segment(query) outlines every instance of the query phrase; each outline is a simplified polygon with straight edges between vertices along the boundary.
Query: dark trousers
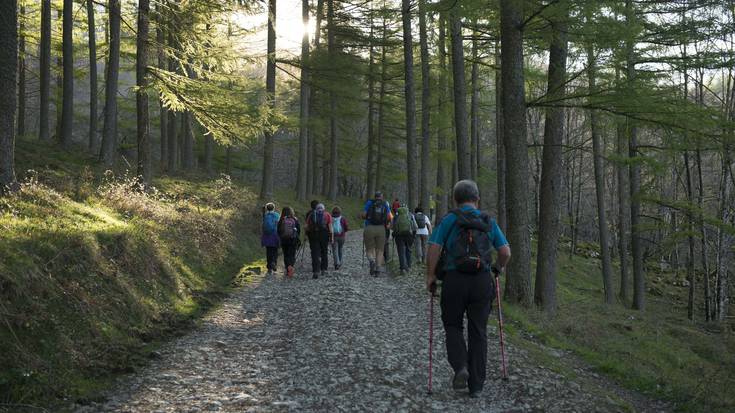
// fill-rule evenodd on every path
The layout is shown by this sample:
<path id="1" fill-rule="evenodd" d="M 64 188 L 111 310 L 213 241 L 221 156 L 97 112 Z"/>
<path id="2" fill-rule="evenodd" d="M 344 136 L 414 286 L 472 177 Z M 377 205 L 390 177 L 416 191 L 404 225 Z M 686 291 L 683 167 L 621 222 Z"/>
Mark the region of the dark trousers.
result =
<path id="1" fill-rule="evenodd" d="M 329 234 L 325 231 L 315 232 L 308 234 L 311 253 L 312 265 L 312 272 L 317 273 L 315 272 L 326 271 L 328 268 L 328 256 Z"/>
<path id="2" fill-rule="evenodd" d="M 295 265 L 296 258 L 296 244 L 295 240 L 281 240 L 281 246 L 283 251 L 284 259 L 284 264 L 286 267 Z"/>
<path id="3" fill-rule="evenodd" d="M 384 258 L 384 262 L 389 262 L 390 256 L 390 250 L 389 252 L 390 244 L 390 230 L 386 228 L 385 231 L 386 234 L 384 248 L 383 252 Z"/>
<path id="4" fill-rule="evenodd" d="M 267 269 L 270 270 L 274 271 L 277 269 L 278 253 L 278 247 L 266 247 L 267 263 Z"/>
<path id="5" fill-rule="evenodd" d="M 487 344 L 486 327 L 494 296 L 494 281 L 490 274 L 475 274 L 471 275 L 455 272 L 449 272 L 444 279 L 441 292 L 441 299 L 442 319 L 446 335 L 446 341 L 448 360 L 455 372 L 466 366 L 469 373 L 469 391 L 477 391 L 482 389 L 486 376 L 486 364 Z M 468 340 L 466 344 L 463 329 L 465 312 L 468 320 Z"/>
<path id="6" fill-rule="evenodd" d="M 411 247 L 413 236 L 411 235 L 399 235 L 395 237 L 396 244 L 399 260 L 399 265 L 401 270 L 408 270 L 411 266 Z"/>

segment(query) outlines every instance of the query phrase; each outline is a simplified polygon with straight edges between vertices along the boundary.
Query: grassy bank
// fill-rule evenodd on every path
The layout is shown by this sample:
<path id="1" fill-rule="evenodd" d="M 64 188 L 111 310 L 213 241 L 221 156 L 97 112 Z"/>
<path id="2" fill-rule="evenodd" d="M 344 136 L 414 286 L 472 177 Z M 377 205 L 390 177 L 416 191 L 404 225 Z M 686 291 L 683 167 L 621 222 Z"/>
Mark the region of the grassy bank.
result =
<path id="1" fill-rule="evenodd" d="M 255 193 L 223 176 L 217 179 L 195 175 L 155 180 L 153 193 L 141 192 L 133 180 L 103 174 L 101 170 L 88 167 L 94 160 L 33 142 L 20 141 L 18 149 L 18 169 L 23 171 L 23 190 L 0 200 L 0 399 L 0 410 L 24 404 L 46 406 L 98 397 L 118 373 L 130 372 L 145 362 L 159 343 L 192 323 L 231 289 L 231 281 L 241 268 L 264 263 L 259 243 L 260 209 Z M 359 203 L 341 200 L 349 214 L 355 212 Z M 293 202 L 285 192 L 280 203 L 292 203 L 302 212 L 307 206 Z"/>
<path id="2" fill-rule="evenodd" d="M 684 273 L 660 272 L 653 268 L 648 269 L 648 288 L 646 312 L 631 310 L 629 304 L 617 303 L 611 306 L 604 306 L 599 259 L 580 256 L 569 257 L 568 251 L 560 250 L 559 272 L 557 276 L 559 309 L 555 319 L 547 319 L 537 311 L 510 305 L 505 307 L 509 331 L 513 342 L 526 348 L 542 362 L 571 377 L 576 373 L 564 364 L 564 359 L 548 355 L 547 347 L 571 351 L 593 366 L 597 371 L 611 377 L 624 386 L 656 397 L 674 402 L 678 411 L 730 412 L 735 410 L 735 373 L 735 339 L 732 325 L 689 321 L 686 317 L 687 288 L 683 286 Z M 703 310 L 698 308 L 697 317 L 702 318 Z M 620 285 L 617 277 L 614 286 Z"/>

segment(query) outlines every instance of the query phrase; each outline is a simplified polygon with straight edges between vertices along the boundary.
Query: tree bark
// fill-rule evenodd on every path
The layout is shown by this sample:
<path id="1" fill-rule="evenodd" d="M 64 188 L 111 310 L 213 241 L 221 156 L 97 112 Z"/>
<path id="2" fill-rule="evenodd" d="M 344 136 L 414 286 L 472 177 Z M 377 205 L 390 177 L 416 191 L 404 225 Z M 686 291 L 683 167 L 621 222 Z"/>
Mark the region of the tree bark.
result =
<path id="1" fill-rule="evenodd" d="M 159 93 L 159 107 L 160 137 L 160 167 L 162 171 L 166 170 L 168 162 L 168 111 L 164 104 L 163 99 Z M 159 3 L 156 15 L 157 20 L 156 37 L 158 45 L 158 68 L 162 70 L 166 70 L 168 66 L 167 57 L 165 52 L 166 42 L 166 34 L 164 30 L 164 25 L 165 15 Z"/>
<path id="2" fill-rule="evenodd" d="M 367 116 L 368 138 L 367 152 L 366 179 L 366 191 L 365 198 L 371 198 L 376 190 L 376 162 L 377 158 L 376 154 L 375 129 L 375 104 L 374 100 L 375 96 L 375 77 L 374 68 L 375 64 L 374 51 L 374 44 L 371 39 L 369 49 L 368 84 L 368 112 Z M 370 6 L 370 15 L 369 19 L 370 31 L 370 40 L 374 35 L 374 22 L 372 0 Z"/>
<path id="3" fill-rule="evenodd" d="M 630 230 L 630 192 L 628 183 L 629 169 L 628 164 L 622 161 L 626 156 L 627 141 L 626 132 L 626 126 L 623 119 L 618 118 L 616 121 L 616 151 L 620 160 L 617 165 L 618 214 L 618 245 L 620 265 L 620 289 L 618 295 L 621 301 L 627 302 L 629 298 L 630 285 L 629 266 L 628 254 Z M 616 82 L 619 82 L 619 71 L 616 69 Z"/>
<path id="4" fill-rule="evenodd" d="M 318 138 L 312 129 L 308 137 L 308 141 L 309 145 L 308 154 L 309 161 L 307 167 L 309 174 L 307 179 L 309 188 L 307 189 L 308 194 L 316 194 L 321 192 L 319 187 L 320 169 L 320 162 L 319 155 L 317 150 Z M 320 49 L 321 27 L 324 11 L 324 0 L 317 0 L 316 14 L 315 18 L 316 22 L 316 27 L 314 35 L 314 48 L 316 54 Z M 316 105 L 312 104 L 309 107 L 309 119 L 314 118 L 316 113 Z M 316 102 L 316 88 L 310 88 L 310 93 L 309 102 Z"/>
<path id="5" fill-rule="evenodd" d="M 481 161 L 479 135 L 480 137 L 479 124 L 479 90 L 479 68 L 478 45 L 477 39 L 478 33 L 473 30 L 472 49 L 471 84 L 470 122 L 471 162 L 471 176 L 473 180 L 477 181 L 479 176 L 479 170 Z"/>
<path id="6" fill-rule="evenodd" d="M 385 15 L 382 21 L 381 61 L 380 85 L 378 103 L 378 128 L 375 145 L 376 147 L 376 162 L 375 185 L 376 191 L 381 191 L 383 184 L 383 145 L 385 133 L 385 104 L 387 73 L 387 48 L 386 44 L 387 40 L 387 25 Z M 372 194 L 367 195 L 372 196 Z"/>
<path id="7" fill-rule="evenodd" d="M 117 147 L 117 101 L 120 54 L 120 11 L 121 9 L 120 0 L 109 0 L 108 8 L 109 10 L 109 25 L 110 37 L 108 59 L 106 70 L 105 101 L 103 133 L 101 151 L 101 160 L 107 169 L 113 167 L 115 162 Z"/>
<path id="8" fill-rule="evenodd" d="M 524 81 L 523 43 L 521 27 L 523 20 L 523 4 L 514 0 L 501 0 L 500 5 L 501 15 L 502 103 L 503 107 L 504 141 L 506 150 L 507 170 L 507 177 L 508 239 L 513 251 L 514 258 L 511 262 L 508 270 L 506 288 L 507 299 L 526 306 L 530 304 L 531 296 L 530 263 L 531 255 L 528 210 L 528 153 L 527 149 L 526 112 Z"/>
<path id="9" fill-rule="evenodd" d="M 546 109 L 543 151 L 543 162 L 541 176 L 540 208 L 545 212 L 539 216 L 538 252 L 534 302 L 548 315 L 555 315 L 557 304 L 556 289 L 557 253 L 560 224 L 562 185 L 562 146 L 564 135 L 564 107 L 552 107 Z M 560 20 L 551 22 L 553 37 L 550 44 L 547 97 L 551 100 L 561 99 L 565 93 L 567 50 L 568 52 L 567 28 L 564 16 L 559 16 Z"/>
<path id="10" fill-rule="evenodd" d="M 51 76 L 50 72 L 51 62 L 51 4 L 50 0 L 42 0 L 41 9 L 41 28 L 40 51 L 39 67 L 40 77 L 40 86 L 39 135 L 39 140 L 46 141 L 50 140 L 49 131 L 49 116 L 50 94 L 50 82 Z"/>
<path id="11" fill-rule="evenodd" d="M 276 0 L 268 0 L 268 18 L 266 80 L 266 97 L 268 106 L 271 110 L 275 110 L 276 52 Z M 261 200 L 266 200 L 271 198 L 273 193 L 273 166 L 274 144 L 273 134 L 268 128 L 264 134 L 264 149 L 263 158 L 262 181 L 260 193 Z"/>
<path id="12" fill-rule="evenodd" d="M 17 30 L 18 16 L 17 0 L 5 0 L 0 3 L 0 90 L 10 98 L 0 99 L 0 194 L 16 185 L 14 157 L 14 149 L 16 133 L 15 123 L 16 111 L 17 78 L 18 64 L 18 34 Z"/>
<path id="13" fill-rule="evenodd" d="M 73 0 L 64 0 L 63 7 L 63 34 L 62 32 L 63 39 L 62 43 L 63 55 L 63 95 L 60 142 L 65 148 L 69 148 L 73 141 L 73 121 L 74 85 L 73 35 Z"/>
<path id="14" fill-rule="evenodd" d="M 638 155 L 638 138 L 637 127 L 633 121 L 629 119 L 632 123 L 630 127 L 629 156 L 631 160 L 630 171 L 631 217 L 631 242 L 633 262 L 634 291 L 633 308 L 642 311 L 645 307 L 645 279 L 642 247 L 641 243 L 640 210 L 640 164 L 634 160 Z M 629 87 L 634 88 L 633 82 L 636 78 L 635 59 L 635 42 L 631 39 L 626 42 L 626 62 Z M 632 0 L 626 0 L 626 23 L 631 28 L 634 24 L 634 13 Z"/>
<path id="15" fill-rule="evenodd" d="M 415 92 L 413 66 L 413 44 L 411 28 L 411 0 L 402 0 L 402 6 L 401 10 L 402 14 L 403 40 L 404 64 L 405 113 L 406 121 L 406 161 L 408 180 L 407 184 L 408 188 L 408 205 L 410 209 L 417 205 L 417 192 L 418 186 L 416 158 L 416 154 L 417 150 L 415 133 L 416 125 L 416 115 Z"/>
<path id="16" fill-rule="evenodd" d="M 427 29 L 426 26 L 426 7 L 425 0 L 418 0 L 419 26 L 422 84 L 421 113 L 421 162 L 420 187 L 420 198 L 419 205 L 426 211 L 428 211 L 430 200 L 431 189 L 429 183 L 431 168 L 430 108 L 431 104 L 430 81 L 430 73 Z"/>
<path id="17" fill-rule="evenodd" d="M 467 125 L 466 92 L 464 54 L 461 19 L 458 13 L 457 6 L 450 11 L 451 44 L 452 58 L 453 86 L 454 100 L 454 118 L 456 142 L 457 168 L 457 180 L 472 179 L 471 164 L 471 150 L 468 138 Z"/>
<path id="18" fill-rule="evenodd" d="M 54 139 L 59 142 L 61 141 L 62 131 L 62 112 L 63 106 L 62 102 L 63 98 L 63 48 L 63 40 L 60 48 L 54 52 L 57 52 L 56 59 L 56 68 L 57 68 L 55 80 L 55 93 L 54 102 L 56 115 L 55 120 L 54 135 Z M 57 11 L 56 28 L 57 32 L 63 32 L 63 9 L 58 7 Z"/>
<path id="19" fill-rule="evenodd" d="M 329 116 L 330 138 L 330 144 L 328 194 L 328 198 L 333 201 L 337 199 L 338 189 L 338 131 L 336 123 L 336 97 L 334 91 L 330 89 L 329 94 L 329 98 L 330 112 Z M 334 21 L 334 0 L 327 0 L 327 18 L 328 40 L 328 53 L 332 62 L 336 61 L 337 56 L 336 43 L 336 29 Z"/>
<path id="20" fill-rule="evenodd" d="M 138 5 L 137 39 L 136 44 L 137 48 L 136 55 L 136 84 L 137 88 L 136 97 L 137 127 L 137 174 L 145 186 L 149 186 L 152 181 L 152 172 L 151 149 L 149 122 L 147 66 L 148 62 L 148 51 L 149 17 L 150 7 L 149 0 L 139 0 Z"/>
<path id="21" fill-rule="evenodd" d="M 438 49 L 439 57 L 439 76 L 437 137 L 438 152 L 437 167 L 437 184 L 436 215 L 437 219 L 443 217 L 449 211 L 449 199 L 450 185 L 448 177 L 449 167 L 446 157 L 448 147 L 446 134 L 449 129 L 448 122 L 448 86 L 446 40 L 446 18 L 444 14 L 440 14 L 439 19 Z"/>
<path id="22" fill-rule="evenodd" d="M 507 231 L 506 185 L 506 161 L 505 146 L 503 140 L 504 133 L 503 124 L 502 87 L 501 73 L 500 46 L 498 41 L 495 45 L 495 61 L 496 65 L 495 76 L 495 93 L 496 115 L 496 144 L 497 150 L 496 154 L 497 210 L 497 223 L 503 232 Z"/>
<path id="23" fill-rule="evenodd" d="M 19 24 L 18 47 L 18 91 L 17 136 L 23 137 L 26 132 L 25 128 L 26 96 L 26 72 L 24 23 L 25 19 L 25 6 L 21 3 L 20 7 Z"/>
<path id="24" fill-rule="evenodd" d="M 308 31 L 304 31 L 302 38 L 301 49 L 300 102 L 299 135 L 299 147 L 298 164 L 296 185 L 297 199 L 301 201 L 306 200 L 307 194 L 307 174 L 309 122 L 309 44 L 310 43 Z M 309 17 L 309 0 L 302 0 L 302 20 L 304 27 L 308 27 Z"/>
<path id="25" fill-rule="evenodd" d="M 195 140 L 194 138 L 191 112 L 187 110 L 182 115 L 182 166 L 185 171 L 190 172 L 195 169 L 194 144 Z"/>
<path id="26" fill-rule="evenodd" d="M 94 1 L 88 0 L 87 5 L 88 39 L 90 70 L 89 76 L 90 82 L 90 97 L 88 143 L 88 149 L 94 154 L 97 150 L 98 143 L 97 132 L 98 127 L 97 110 L 98 101 L 97 78 L 97 60 L 96 31 L 94 5 Z"/>
<path id="27" fill-rule="evenodd" d="M 605 172 L 604 159 L 604 151 L 600 135 L 597 112 L 592 108 L 589 113 L 590 128 L 593 146 L 593 159 L 598 221 L 599 240 L 602 264 L 602 274 L 605 299 L 606 304 L 614 304 L 614 293 L 612 283 L 612 267 L 610 253 L 608 228 L 607 223 L 605 197 L 605 187 L 604 176 Z M 593 96 L 597 91 L 596 80 L 597 74 L 596 59 L 593 46 L 591 44 L 587 46 L 587 73 L 588 77 L 589 93 Z"/>

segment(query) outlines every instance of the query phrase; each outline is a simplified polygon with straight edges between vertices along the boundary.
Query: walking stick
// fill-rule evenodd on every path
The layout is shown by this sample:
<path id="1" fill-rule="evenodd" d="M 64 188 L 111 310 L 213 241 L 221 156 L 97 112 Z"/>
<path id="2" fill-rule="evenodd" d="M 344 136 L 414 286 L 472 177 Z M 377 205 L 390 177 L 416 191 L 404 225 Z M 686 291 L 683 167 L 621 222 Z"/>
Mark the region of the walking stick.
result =
<path id="1" fill-rule="evenodd" d="M 496 296 L 498 308 L 498 322 L 499 328 L 500 348 L 501 352 L 502 374 L 502 380 L 508 380 L 504 345 L 503 322 L 501 301 L 500 294 L 499 270 L 493 266 L 492 270 L 495 278 Z"/>
<path id="2" fill-rule="evenodd" d="M 436 282 L 430 286 L 430 294 L 429 327 L 429 356 L 428 379 L 428 394 L 431 395 L 432 393 L 432 383 L 433 361 L 433 318 L 434 300 L 436 288 Z"/>

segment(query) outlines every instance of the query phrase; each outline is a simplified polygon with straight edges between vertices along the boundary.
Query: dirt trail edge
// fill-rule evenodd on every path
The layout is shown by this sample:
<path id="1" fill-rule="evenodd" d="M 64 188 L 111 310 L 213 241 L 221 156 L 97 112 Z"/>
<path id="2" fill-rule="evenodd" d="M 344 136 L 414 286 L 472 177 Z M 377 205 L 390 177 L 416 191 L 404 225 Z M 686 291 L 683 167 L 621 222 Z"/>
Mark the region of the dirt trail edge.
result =
<path id="1" fill-rule="evenodd" d="M 273 277 L 253 276 L 248 284 L 230 297 L 195 330 L 167 345 L 160 352 L 161 357 L 136 374 L 121 378 L 104 403 L 75 407 L 77 412 L 211 412 L 359 411 L 382 412 L 451 411 L 513 412 L 552 411 L 564 412 L 621 411 L 628 406 L 641 411 L 667 411 L 668 406 L 621 389 L 585 369 L 574 366 L 578 374 L 573 382 L 535 363 L 521 349 L 508 345 L 510 381 L 502 382 L 499 376 L 499 358 L 495 323 L 491 324 L 488 334 L 488 380 L 481 398 L 469 399 L 466 392 L 455 392 L 450 389 L 451 370 L 446 360 L 443 334 L 437 300 L 435 304 L 434 334 L 434 395 L 427 396 L 428 324 L 428 298 L 419 275 L 370 277 L 362 266 L 361 232 L 349 233 L 344 267 L 316 280 L 311 279 L 308 250 L 293 279 L 286 279 L 281 272 Z M 603 392 L 589 391 L 589 386 L 603 388 Z"/>

